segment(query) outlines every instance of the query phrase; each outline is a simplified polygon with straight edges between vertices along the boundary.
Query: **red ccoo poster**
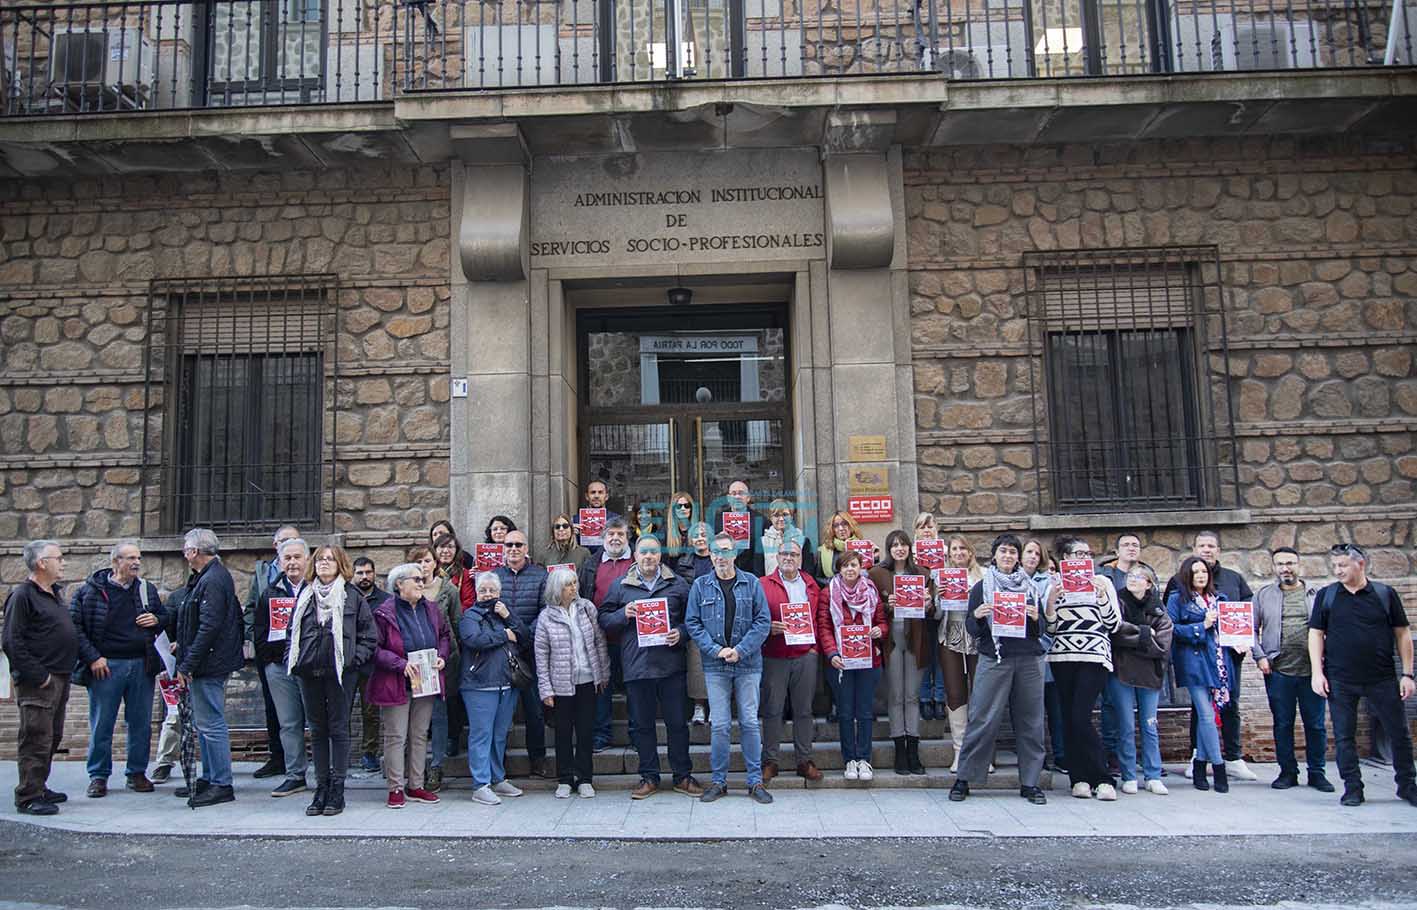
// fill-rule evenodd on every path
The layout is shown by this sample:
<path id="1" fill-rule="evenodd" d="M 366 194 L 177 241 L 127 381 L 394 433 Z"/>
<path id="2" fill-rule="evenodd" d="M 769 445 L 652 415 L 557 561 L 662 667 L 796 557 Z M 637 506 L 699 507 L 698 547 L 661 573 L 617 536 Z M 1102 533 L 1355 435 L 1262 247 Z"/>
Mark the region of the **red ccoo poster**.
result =
<path id="1" fill-rule="evenodd" d="M 870 626 L 846 624 L 838 627 L 839 651 L 845 670 L 871 669 L 873 664 L 872 643 L 870 636 Z"/>
<path id="2" fill-rule="evenodd" d="M 995 638 L 1015 637 L 1020 638 L 1026 637 L 1027 605 L 1025 592 L 1013 592 L 995 591 L 993 597 L 993 612 L 992 633 Z"/>
<path id="3" fill-rule="evenodd" d="M 924 619 L 929 596 L 925 575 L 897 574 L 893 580 L 895 601 L 894 614 L 896 618 L 909 619 Z"/>
<path id="4" fill-rule="evenodd" d="M 505 563 L 505 552 L 502 544 L 492 543 L 476 543 L 475 548 L 475 568 L 477 572 L 493 571 Z"/>

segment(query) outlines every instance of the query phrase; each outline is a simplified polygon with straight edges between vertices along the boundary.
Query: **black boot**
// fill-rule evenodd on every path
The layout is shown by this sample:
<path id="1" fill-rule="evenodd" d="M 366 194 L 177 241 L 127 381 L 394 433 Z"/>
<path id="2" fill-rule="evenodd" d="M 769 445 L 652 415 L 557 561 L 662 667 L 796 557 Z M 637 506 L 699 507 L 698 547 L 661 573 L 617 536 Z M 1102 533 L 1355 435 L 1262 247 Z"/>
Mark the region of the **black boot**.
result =
<path id="1" fill-rule="evenodd" d="M 1218 793 L 1226 793 L 1229 791 L 1227 769 L 1224 762 L 1212 764 L 1214 780 L 1214 790 Z"/>
<path id="2" fill-rule="evenodd" d="M 335 816 L 341 814 L 345 807 L 345 782 L 343 778 L 338 778 L 331 781 L 329 787 L 329 795 L 323 810 L 323 816 Z"/>
<path id="3" fill-rule="evenodd" d="M 911 774 L 920 775 L 926 774 L 926 770 L 921 761 L 919 751 L 920 737 L 907 737 L 907 766 Z"/>
<path id="4" fill-rule="evenodd" d="M 1207 779 L 1207 764 L 1202 760 L 1194 760 L 1192 763 L 1192 779 L 1195 789 L 1204 791 L 1210 789 L 1210 785 Z"/>
<path id="5" fill-rule="evenodd" d="M 907 737 L 902 736 L 893 738 L 894 748 L 894 770 L 897 775 L 905 776 L 910 773 L 907 762 Z"/>
<path id="6" fill-rule="evenodd" d="M 319 816 L 323 814 L 326 806 L 329 794 L 329 782 L 324 780 L 319 780 L 314 795 L 310 804 L 306 808 L 304 813 L 308 816 Z"/>

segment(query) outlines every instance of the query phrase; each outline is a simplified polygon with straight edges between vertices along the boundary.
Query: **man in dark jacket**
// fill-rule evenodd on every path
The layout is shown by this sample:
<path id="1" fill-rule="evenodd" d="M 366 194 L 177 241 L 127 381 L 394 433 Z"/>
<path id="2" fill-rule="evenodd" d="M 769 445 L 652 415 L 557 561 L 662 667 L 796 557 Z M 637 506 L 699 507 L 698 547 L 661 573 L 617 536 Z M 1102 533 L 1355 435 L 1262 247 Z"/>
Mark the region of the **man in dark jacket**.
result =
<path id="1" fill-rule="evenodd" d="M 309 547 L 301 538 L 282 541 L 278 555 L 281 574 L 259 594 L 251 628 L 257 670 L 265 683 L 276 708 L 285 779 L 272 790 L 271 797 L 280 798 L 307 791 L 306 714 L 299 678 L 287 670 L 286 655 L 294 607 L 304 589 L 310 582 Z"/>
<path id="2" fill-rule="evenodd" d="M 17 760 L 18 783 L 15 789 L 15 805 L 21 814 L 54 815 L 68 796 L 46 787 L 53 756 L 62 738 L 71 673 L 78 655 L 77 637 L 69 614 L 60 601 L 57 585 L 66 564 L 59 544 L 51 540 L 35 540 L 23 547 L 23 558 L 29 574 L 27 580 L 15 586 L 7 602 L 0 644 L 9 660 L 19 711 L 19 728 Z"/>
<path id="3" fill-rule="evenodd" d="M 76 630 L 82 676 L 90 698 L 87 797 L 106 797 L 112 766 L 112 741 L 120 704 L 124 709 L 127 734 L 126 787 L 137 792 L 152 792 L 153 786 L 146 776 L 151 740 L 151 717 L 155 678 L 159 665 L 153 642 L 166 619 L 157 588 L 141 578 L 141 552 L 135 541 L 122 541 L 111 549 L 111 568 L 97 570 L 78 591 L 69 608 Z"/>
<path id="4" fill-rule="evenodd" d="M 194 574 L 188 583 L 189 594 L 177 619 L 177 679 L 191 691 L 194 726 L 198 737 L 204 776 L 198 779 L 190 793 L 183 787 L 175 795 L 186 797 L 193 808 L 234 801 L 229 730 L 224 714 L 225 686 L 228 676 L 242 667 L 244 631 L 241 604 L 235 592 L 232 577 L 219 558 L 219 539 L 210 529 L 196 528 L 184 535 L 183 554 Z"/>
<path id="5" fill-rule="evenodd" d="M 268 561 L 259 561 L 252 575 L 246 598 L 243 603 L 243 619 L 246 642 L 244 647 L 247 659 L 254 659 L 256 647 L 260 644 L 254 638 L 253 628 L 256 605 L 263 592 L 281 575 L 279 552 L 284 542 L 302 537 L 294 526 L 286 525 L 276 529 L 273 538 L 275 557 Z M 252 774 L 259 779 L 285 774 L 286 769 L 277 708 L 265 677 L 257 667 L 263 698 L 269 759 Z"/>
<path id="6" fill-rule="evenodd" d="M 531 562 L 525 533 L 519 530 L 508 531 L 504 540 L 505 562 L 495 570 L 502 586 L 501 599 L 522 621 L 531 632 L 534 640 L 536 622 L 541 608 L 547 575 L 546 569 Z M 540 778 L 547 777 L 545 766 L 546 750 L 545 728 L 541 702 L 535 686 L 528 686 L 519 690 L 531 775 Z M 530 639 L 522 643 L 521 651 L 531 672 L 535 673 L 533 643 Z"/>
<path id="7" fill-rule="evenodd" d="M 617 516 L 608 520 L 604 533 L 604 545 L 591 550 L 591 555 L 584 560 L 578 572 L 578 582 L 580 593 L 599 607 L 605 600 L 611 589 L 633 565 L 633 558 L 628 545 L 628 526 L 624 519 Z M 607 641 L 611 658 L 611 684 L 598 694 L 594 751 L 601 752 L 608 748 L 611 742 L 613 725 L 613 690 L 625 688 L 617 637 L 607 634 Z M 632 716 L 629 722 L 630 741 L 635 740 L 635 722 Z"/>
<path id="8" fill-rule="evenodd" d="M 668 754 L 676 792 L 701 797 L 704 788 L 693 778 L 689 747 L 685 642 L 687 638 L 684 623 L 688 587 L 682 579 L 661 564 L 661 548 L 658 539 L 647 536 L 637 543 L 635 566 L 613 586 L 599 606 L 599 620 L 608 637 L 618 637 L 618 645 L 633 726 L 632 735 L 639 757 L 640 784 L 630 794 L 636 800 L 647 798 L 658 790 L 660 778 L 656 724 L 656 712 L 664 718 L 668 741 Z M 640 648 L 635 620 L 638 601 L 661 598 L 667 601 L 671 628 L 666 645 Z"/>
<path id="9" fill-rule="evenodd" d="M 372 662 L 361 671 L 357 686 L 361 705 L 361 771 L 372 773 L 380 770 L 381 741 L 378 707 L 370 703 L 364 693 L 373 668 Z M 376 565 L 367 555 L 354 558 L 352 584 L 366 600 L 372 610 L 389 597 L 388 593 L 377 586 Z"/>

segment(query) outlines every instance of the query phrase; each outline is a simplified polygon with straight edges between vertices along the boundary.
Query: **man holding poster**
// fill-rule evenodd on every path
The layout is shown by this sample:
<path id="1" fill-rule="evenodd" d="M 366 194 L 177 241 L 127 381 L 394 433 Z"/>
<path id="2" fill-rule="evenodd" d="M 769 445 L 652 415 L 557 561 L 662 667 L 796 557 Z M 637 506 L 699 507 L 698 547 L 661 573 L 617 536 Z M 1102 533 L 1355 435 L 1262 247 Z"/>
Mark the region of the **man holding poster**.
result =
<path id="1" fill-rule="evenodd" d="M 607 508 L 609 494 L 608 487 L 604 481 L 598 479 L 588 482 L 585 492 L 587 506 L 578 511 L 572 524 L 572 528 L 581 546 L 585 547 L 592 555 L 598 555 L 604 543 L 603 536 L 604 530 L 614 521 L 621 520 L 622 516 Z"/>
<path id="2" fill-rule="evenodd" d="M 959 802 L 969 797 L 971 785 L 982 785 L 988 776 L 998 733 L 1007 709 L 1015 734 L 1019 765 L 1020 797 L 1038 806 L 1048 801 L 1039 784 L 1044 761 L 1043 655 L 1038 594 L 1019 562 L 1023 544 L 1016 535 L 1005 533 L 994 539 L 991 562 L 982 579 L 971 587 L 965 621 L 981 655 L 968 708 L 968 715 L 957 779 L 950 792 L 949 800 Z M 1023 633 L 1002 635 L 1001 616 L 1010 615 L 1010 626 L 1017 626 L 1012 615 L 1017 607 Z"/>
<path id="3" fill-rule="evenodd" d="M 257 600 L 252 626 L 257 668 L 266 681 L 275 707 L 285 763 L 285 780 L 272 791 L 272 797 L 283 797 L 306 791 L 307 762 L 304 705 L 297 678 L 289 673 L 285 661 L 290 619 L 299 596 L 308 584 L 308 547 L 302 539 L 294 538 L 281 542 L 278 557 L 281 574 L 262 591 Z"/>
<path id="4" fill-rule="evenodd" d="M 713 574 L 697 578 L 690 589 L 685 620 L 687 632 L 702 654 L 710 703 L 712 783 L 700 799 L 709 803 L 726 795 L 733 705 L 737 706 L 749 796 L 762 805 L 774 801 L 763 785 L 761 765 L 761 736 L 758 712 L 762 670 L 762 649 L 772 625 L 763 587 L 756 577 L 737 568 L 734 561 L 738 554 L 733 536 L 720 532 L 712 541 Z"/>
<path id="5" fill-rule="evenodd" d="M 823 775 L 813 762 L 814 729 L 812 703 L 817 681 L 818 654 L 812 619 L 819 593 L 815 579 L 800 569 L 804 549 L 798 541 L 789 538 L 783 540 L 777 552 L 777 569 L 761 579 L 771 621 L 770 633 L 763 647 L 762 712 L 763 743 L 762 764 L 764 784 L 770 783 L 779 771 L 778 751 L 781 741 L 785 701 L 790 700 L 794 719 L 793 742 L 796 774 L 809 781 L 819 781 Z"/>

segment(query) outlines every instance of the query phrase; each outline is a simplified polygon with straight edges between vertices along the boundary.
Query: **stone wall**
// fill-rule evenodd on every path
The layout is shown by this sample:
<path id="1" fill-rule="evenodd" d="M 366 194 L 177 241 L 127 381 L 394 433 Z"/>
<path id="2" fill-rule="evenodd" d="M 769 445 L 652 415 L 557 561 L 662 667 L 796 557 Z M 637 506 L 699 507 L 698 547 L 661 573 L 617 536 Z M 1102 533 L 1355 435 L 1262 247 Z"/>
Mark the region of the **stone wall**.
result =
<path id="1" fill-rule="evenodd" d="M 1256 588 L 1272 576 L 1268 550 L 1283 544 L 1298 548 L 1308 578 L 1328 577 L 1327 550 L 1336 539 L 1353 540 L 1370 549 L 1372 574 L 1397 586 L 1417 619 L 1417 378 L 1412 362 L 1417 333 L 1417 156 L 1410 145 L 1365 145 L 1359 140 L 1256 140 L 909 152 L 905 158 L 921 504 L 941 516 L 942 528 L 963 530 L 984 554 L 993 535 L 1008 528 L 1051 540 L 1056 532 L 1079 530 L 1099 552 L 1111 552 L 1121 529 L 1140 530 L 1145 560 L 1165 575 L 1173 572 L 1199 526 L 1218 526 L 1227 563 L 1244 572 Z M 1176 513 L 1066 518 L 1039 515 L 1037 452 L 1046 460 L 1046 426 L 1034 447 L 1034 382 L 1022 256 L 1033 251 L 1218 244 L 1228 332 L 1229 388 L 1235 407 L 1239 486 L 1237 509 L 1198 516 Z M 1268 753 L 1268 712 L 1252 666 L 1245 695 L 1247 750 Z"/>

